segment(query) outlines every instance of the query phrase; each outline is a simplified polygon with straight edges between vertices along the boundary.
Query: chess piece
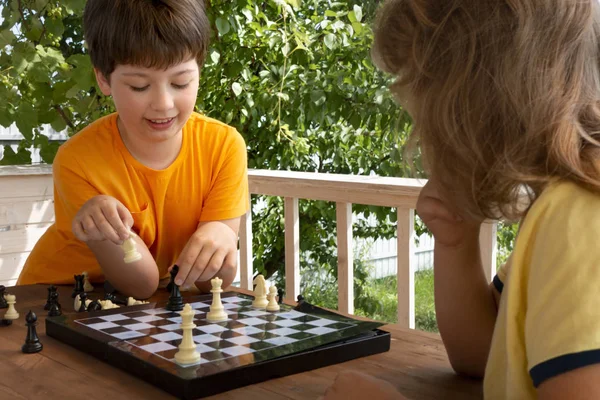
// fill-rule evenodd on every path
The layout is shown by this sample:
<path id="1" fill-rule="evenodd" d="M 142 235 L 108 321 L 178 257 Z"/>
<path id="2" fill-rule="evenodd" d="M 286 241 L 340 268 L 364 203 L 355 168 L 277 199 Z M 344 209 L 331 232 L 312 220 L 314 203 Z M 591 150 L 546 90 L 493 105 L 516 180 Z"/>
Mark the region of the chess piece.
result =
<path id="1" fill-rule="evenodd" d="M 51 305 L 48 315 L 49 317 L 53 317 L 62 315 L 62 312 L 60 304 L 57 302 L 53 302 Z"/>
<path id="2" fill-rule="evenodd" d="M 252 303 L 252 307 L 257 308 L 266 308 L 268 303 L 266 295 L 267 294 L 266 289 L 266 282 L 263 275 L 258 275 L 253 282 L 255 285 L 254 293 L 255 297 L 254 301 Z"/>
<path id="3" fill-rule="evenodd" d="M 221 299 L 221 294 L 223 291 L 221 288 L 222 283 L 222 279 L 216 277 L 210 280 L 212 286 L 211 293 L 213 293 L 213 300 L 209 311 L 206 316 L 208 321 L 213 322 L 222 321 L 227 320 L 227 314 L 225 313 L 223 305 Z"/>
<path id="4" fill-rule="evenodd" d="M 78 295 L 80 301 L 79 308 L 76 310 L 79 312 L 83 312 L 87 311 L 87 305 L 89 302 L 89 300 L 87 298 L 87 293 L 84 292 Z"/>
<path id="5" fill-rule="evenodd" d="M 12 320 L 6 319 L 0 319 L 0 327 L 4 327 L 12 325 Z"/>
<path id="6" fill-rule="evenodd" d="M 81 274 L 85 277 L 84 278 L 83 288 L 86 293 L 88 292 L 92 292 L 94 289 L 89 280 L 88 272 L 84 272 Z"/>
<path id="7" fill-rule="evenodd" d="M 74 310 L 74 311 L 78 312 L 79 308 L 80 310 L 81 304 L 80 296 L 79 294 L 75 297 L 74 302 L 73 306 Z"/>
<path id="8" fill-rule="evenodd" d="M 98 311 L 102 309 L 102 305 L 99 300 L 92 300 L 87 307 L 87 310 L 88 312 L 93 311 Z"/>
<path id="9" fill-rule="evenodd" d="M 133 298 L 134 297 L 128 297 L 127 300 L 127 306 L 130 306 L 143 304 L 147 304 L 150 302 L 138 300 Z"/>
<path id="10" fill-rule="evenodd" d="M 141 260 L 142 256 L 137 250 L 133 232 L 129 231 L 131 232 L 129 238 L 125 240 L 121 246 L 124 252 L 124 259 L 123 259 L 125 263 L 130 263 Z"/>
<path id="11" fill-rule="evenodd" d="M 42 350 L 43 346 L 38 337 L 36 331 L 37 319 L 37 315 L 30 310 L 26 317 L 27 333 L 25 343 L 22 347 L 22 353 L 36 353 Z"/>
<path id="12" fill-rule="evenodd" d="M 183 332 L 183 337 L 180 345 L 179 346 L 179 350 L 174 357 L 177 362 L 184 365 L 196 363 L 200 361 L 200 355 L 197 350 L 197 346 L 193 340 L 192 330 L 197 326 L 193 322 L 194 312 L 189 303 L 184 305 L 183 310 L 180 314 L 182 319 L 181 328 Z"/>
<path id="13" fill-rule="evenodd" d="M 50 306 L 48 314 L 50 317 L 62 315 L 62 311 L 60 303 L 59 304 L 58 297 L 59 295 L 55 288 L 50 294 Z"/>
<path id="14" fill-rule="evenodd" d="M 74 275 L 75 282 L 75 286 L 71 297 L 74 298 L 79 294 L 85 292 L 84 289 L 83 282 L 84 276 L 82 275 Z"/>
<path id="15" fill-rule="evenodd" d="M 277 293 L 277 289 L 273 284 L 269 289 L 269 294 L 267 295 L 268 299 L 268 304 L 266 307 L 266 311 L 272 312 L 279 311 L 280 307 L 276 299 Z"/>
<path id="16" fill-rule="evenodd" d="M 121 307 L 115 304 L 110 300 L 106 300 L 102 302 L 101 301 L 102 306 L 102 310 L 112 309 Z"/>
<path id="17" fill-rule="evenodd" d="M 8 305 L 4 296 L 5 296 L 5 287 L 4 285 L 0 285 L 0 309 L 9 307 L 8 306 Z"/>
<path id="18" fill-rule="evenodd" d="M 52 303 L 52 293 L 55 293 L 57 289 L 53 284 L 52 286 L 51 286 L 47 288 L 48 292 L 47 302 L 46 303 L 44 307 L 44 310 L 50 310 Z"/>
<path id="19" fill-rule="evenodd" d="M 184 307 L 182 297 L 179 288 L 179 286 L 174 283 L 175 278 L 180 268 L 176 265 L 174 265 L 170 273 L 171 277 L 169 282 L 172 283 L 171 287 L 170 296 L 167 304 L 165 308 L 170 311 L 181 311 Z"/>
<path id="20" fill-rule="evenodd" d="M 278 291 L 278 302 L 279 304 L 283 304 L 284 293 L 285 293 L 283 288 L 279 288 Z"/>
<path id="21" fill-rule="evenodd" d="M 4 315 L 4 319 L 11 320 L 15 320 L 19 318 L 19 315 L 15 308 L 16 300 L 16 295 L 7 294 L 4 296 L 6 300 L 8 305 L 8 309 Z"/>
<path id="22" fill-rule="evenodd" d="M 304 297 L 302 296 L 304 295 L 298 295 L 297 298 L 297 303 L 301 303 L 305 301 Z"/>

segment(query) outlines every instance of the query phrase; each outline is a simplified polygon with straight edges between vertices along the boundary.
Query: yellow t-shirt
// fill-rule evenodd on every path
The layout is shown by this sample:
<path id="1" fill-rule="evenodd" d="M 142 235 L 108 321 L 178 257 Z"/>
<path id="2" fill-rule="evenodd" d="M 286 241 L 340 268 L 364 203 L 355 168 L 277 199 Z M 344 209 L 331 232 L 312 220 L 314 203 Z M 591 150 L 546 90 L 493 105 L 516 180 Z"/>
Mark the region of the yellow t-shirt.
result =
<path id="1" fill-rule="evenodd" d="M 496 287 L 502 291 L 500 305 L 484 380 L 485 399 L 537 399 L 536 387 L 548 379 L 571 370 L 600 362 L 600 196 L 570 182 L 557 182 L 547 188 L 535 202 L 524 220 L 517 238 L 508 268 L 495 278 Z"/>
<path id="2" fill-rule="evenodd" d="M 161 278 L 168 277 L 167 268 L 173 264 L 200 222 L 229 219 L 244 215 L 249 208 L 246 146 L 243 138 L 234 128 L 194 112 L 182 129 L 183 137 L 181 150 L 175 161 L 165 170 L 154 170 L 142 164 L 131 155 L 123 143 L 117 128 L 117 114 L 108 115 L 91 124 L 60 147 L 53 164 L 55 221 L 40 239 L 28 257 L 17 284 L 51 283 L 58 284 L 72 283 L 74 275 L 88 270 L 90 280 L 102 280 L 104 274 L 88 246 L 74 237 L 71 227 L 72 220 L 83 204 L 92 197 L 102 194 L 112 196 L 122 202 L 132 214 L 135 222 L 133 228 L 147 246 L 157 263 Z"/>

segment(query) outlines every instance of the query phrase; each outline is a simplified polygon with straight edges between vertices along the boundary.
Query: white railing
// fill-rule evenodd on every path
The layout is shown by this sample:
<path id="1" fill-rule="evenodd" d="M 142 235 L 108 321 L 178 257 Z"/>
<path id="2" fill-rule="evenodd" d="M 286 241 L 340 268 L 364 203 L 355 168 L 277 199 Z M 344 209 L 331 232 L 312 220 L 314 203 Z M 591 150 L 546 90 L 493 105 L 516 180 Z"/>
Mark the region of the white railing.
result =
<path id="1" fill-rule="evenodd" d="M 394 207 L 397 213 L 397 238 L 398 324 L 414 329 L 414 269 L 413 244 L 414 210 L 419 193 L 425 181 L 412 179 L 281 171 L 251 170 L 249 174 L 249 187 L 252 194 L 284 197 L 286 298 L 294 300 L 300 292 L 300 247 L 298 199 L 306 199 L 336 202 L 336 212 L 338 247 L 338 308 L 340 312 L 354 313 L 353 269 L 352 204 L 361 204 Z M 0 282 L 14 283 L 26 257 L 37 240 L 54 219 L 52 203 L 52 178 L 50 166 L 0 167 Z M 252 289 L 253 268 L 252 263 L 252 217 L 249 213 L 242 220 L 240 232 L 240 268 L 241 288 Z M 496 243 L 496 223 L 485 223 L 480 238 L 483 264 L 487 276 L 490 280 L 495 271 Z"/>

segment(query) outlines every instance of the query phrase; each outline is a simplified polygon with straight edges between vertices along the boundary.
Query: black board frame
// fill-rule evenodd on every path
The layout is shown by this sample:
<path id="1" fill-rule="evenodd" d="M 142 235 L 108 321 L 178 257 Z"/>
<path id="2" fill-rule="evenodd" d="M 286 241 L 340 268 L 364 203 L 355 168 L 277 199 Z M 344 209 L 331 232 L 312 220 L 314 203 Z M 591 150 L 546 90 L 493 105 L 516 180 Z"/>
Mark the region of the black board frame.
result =
<path id="1" fill-rule="evenodd" d="M 110 342 L 98 340 L 98 335 L 105 334 L 85 335 L 64 321 L 64 316 L 46 318 L 46 335 L 54 338 L 143 380 L 181 399 L 188 400 L 206 397 L 269 380 L 348 361 L 354 359 L 389 351 L 391 338 L 389 333 L 376 328 L 352 337 L 291 354 L 227 370 L 207 376 L 185 378 L 171 373 L 158 366 L 110 344 Z M 302 301 L 293 309 L 300 312 L 337 316 L 336 314 Z M 106 311 L 118 313 L 118 309 Z M 206 296 L 196 296 L 201 299 Z"/>

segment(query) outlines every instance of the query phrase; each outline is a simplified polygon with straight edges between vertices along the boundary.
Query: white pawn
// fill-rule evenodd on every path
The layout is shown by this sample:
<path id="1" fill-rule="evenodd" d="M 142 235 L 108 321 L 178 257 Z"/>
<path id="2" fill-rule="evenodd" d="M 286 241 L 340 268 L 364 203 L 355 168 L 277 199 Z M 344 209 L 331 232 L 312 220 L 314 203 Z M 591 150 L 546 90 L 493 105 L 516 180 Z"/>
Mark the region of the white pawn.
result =
<path id="1" fill-rule="evenodd" d="M 269 292 L 267 296 L 267 297 L 269 301 L 267 306 L 266 307 L 266 311 L 275 312 L 273 311 L 278 311 L 280 310 L 280 306 L 277 302 L 277 288 L 273 285 L 269 287 Z"/>
<path id="2" fill-rule="evenodd" d="M 14 306 L 16 303 L 16 296 L 11 294 L 7 294 L 4 296 L 8 304 L 8 309 L 4 315 L 4 319 L 11 320 L 15 320 L 19 318 L 19 315 Z"/>
<path id="3" fill-rule="evenodd" d="M 268 303 L 266 295 L 267 294 L 266 287 L 266 283 L 263 275 L 258 275 L 254 280 L 255 287 L 254 292 L 255 298 L 252 303 L 252 307 L 257 308 L 265 308 Z"/>
<path id="4" fill-rule="evenodd" d="M 221 292 L 223 291 L 221 288 L 222 283 L 222 279 L 216 277 L 210 280 L 212 286 L 211 293 L 213 293 L 213 301 L 210 307 L 210 310 L 207 314 L 207 320 L 212 322 L 221 321 L 227 320 L 227 314 L 225 313 L 223 305 L 221 299 Z"/>
<path id="5" fill-rule="evenodd" d="M 141 260 L 142 256 L 137 250 L 135 241 L 133 238 L 133 232 L 131 232 L 129 238 L 125 240 L 121 247 L 125 251 L 124 258 L 124 263 L 130 263 Z"/>
<path id="6" fill-rule="evenodd" d="M 91 292 L 95 289 L 94 288 L 89 281 L 88 272 L 83 272 L 82 274 L 84 277 L 84 291 L 87 293 Z"/>
<path id="7" fill-rule="evenodd" d="M 183 309 L 180 313 L 182 319 L 181 328 L 183 332 L 183 337 L 180 345 L 179 346 L 179 350 L 174 356 L 176 361 L 181 364 L 192 364 L 200 361 L 200 355 L 193 340 L 192 330 L 197 326 L 192 322 L 193 320 L 194 312 L 189 304 L 186 303 Z"/>

